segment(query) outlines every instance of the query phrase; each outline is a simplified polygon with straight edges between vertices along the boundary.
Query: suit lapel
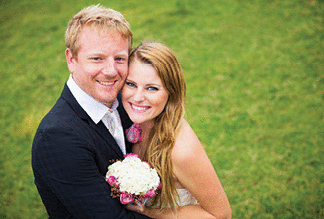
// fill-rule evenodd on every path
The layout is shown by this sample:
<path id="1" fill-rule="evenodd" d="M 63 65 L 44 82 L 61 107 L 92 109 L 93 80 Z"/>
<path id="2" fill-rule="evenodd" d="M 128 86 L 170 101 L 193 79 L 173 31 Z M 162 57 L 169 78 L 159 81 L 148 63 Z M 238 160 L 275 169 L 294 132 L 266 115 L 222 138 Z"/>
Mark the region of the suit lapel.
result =
<path id="1" fill-rule="evenodd" d="M 81 119 L 86 121 L 89 125 L 92 128 L 100 135 L 107 144 L 107 146 L 111 147 L 118 155 L 119 157 L 123 157 L 123 154 L 120 148 L 115 140 L 103 123 L 101 120 L 98 124 L 95 124 L 89 116 L 82 108 L 78 103 L 67 86 L 66 83 L 62 92 L 61 97 L 66 100 L 75 112 L 77 116 L 79 116 Z"/>
<path id="2" fill-rule="evenodd" d="M 94 129 L 95 129 L 98 134 L 103 138 L 118 155 L 119 157 L 123 157 L 123 154 L 121 150 L 113 136 L 110 133 L 106 127 L 101 120 L 98 124 L 96 124 L 91 120 L 90 122 L 89 120 L 89 125 Z"/>
<path id="3" fill-rule="evenodd" d="M 133 144 L 128 141 L 126 137 L 126 130 L 133 124 L 125 110 L 122 104 L 121 95 L 121 93 L 119 93 L 117 97 L 118 101 L 119 101 L 118 112 L 120 116 L 124 133 L 124 136 L 126 148 L 126 153 L 131 153 L 132 151 L 132 146 Z"/>

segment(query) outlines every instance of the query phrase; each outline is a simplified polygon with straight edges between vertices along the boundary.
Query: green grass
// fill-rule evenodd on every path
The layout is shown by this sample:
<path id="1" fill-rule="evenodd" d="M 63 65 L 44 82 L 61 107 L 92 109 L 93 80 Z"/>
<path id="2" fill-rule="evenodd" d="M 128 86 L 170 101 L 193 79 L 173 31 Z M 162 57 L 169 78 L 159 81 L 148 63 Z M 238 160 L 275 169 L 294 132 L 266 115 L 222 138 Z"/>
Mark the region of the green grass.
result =
<path id="1" fill-rule="evenodd" d="M 218 174 L 230 201 L 234 218 L 324 218 L 324 165 L 323 161 L 324 123 L 324 73 L 324 32 L 323 28 L 324 6 L 323 0 L 302 1 L 298 0 L 267 1 L 227 0 L 212 1 L 204 0 L 139 1 L 132 0 L 127 2 L 119 1 L 101 2 L 102 5 L 113 8 L 121 12 L 132 25 L 135 46 L 143 39 L 151 39 L 164 42 L 175 52 L 184 70 L 187 84 L 187 118 L 203 144 Z M 31 144 L 36 129 L 41 119 L 56 101 L 69 74 L 64 55 L 64 33 L 68 20 L 83 7 L 98 3 L 84 0 L 62 1 L 12 0 L 0 2 L 0 82 L 1 97 L 0 149 L 0 217 L 13 218 L 46 218 L 46 212 L 34 185 L 30 161 Z"/>

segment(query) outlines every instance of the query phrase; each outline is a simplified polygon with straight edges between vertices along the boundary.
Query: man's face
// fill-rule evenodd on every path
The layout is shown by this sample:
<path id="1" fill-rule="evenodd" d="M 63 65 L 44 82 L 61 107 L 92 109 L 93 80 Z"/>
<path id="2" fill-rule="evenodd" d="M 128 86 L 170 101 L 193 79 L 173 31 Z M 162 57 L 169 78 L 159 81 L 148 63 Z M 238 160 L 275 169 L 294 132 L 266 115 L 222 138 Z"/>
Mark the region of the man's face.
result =
<path id="1" fill-rule="evenodd" d="M 108 107 L 111 107 L 113 102 L 116 98 L 118 93 L 123 86 L 128 72 L 128 61 L 129 51 L 128 53 L 129 43 L 128 39 L 122 37 L 118 32 L 102 30 L 101 32 L 88 26 L 84 26 L 82 29 L 79 40 L 80 46 L 78 51 L 77 58 L 73 58 L 70 48 L 66 50 L 66 56 L 69 70 L 72 74 L 73 79 L 82 90 L 95 99 Z"/>

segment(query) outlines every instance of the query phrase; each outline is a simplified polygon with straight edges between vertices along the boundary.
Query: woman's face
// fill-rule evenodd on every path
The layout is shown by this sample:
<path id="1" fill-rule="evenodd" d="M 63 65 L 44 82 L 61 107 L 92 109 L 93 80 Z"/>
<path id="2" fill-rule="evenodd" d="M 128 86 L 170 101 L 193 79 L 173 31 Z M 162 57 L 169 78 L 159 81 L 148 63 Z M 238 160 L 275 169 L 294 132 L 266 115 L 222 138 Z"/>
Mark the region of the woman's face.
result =
<path id="1" fill-rule="evenodd" d="M 168 93 L 164 86 L 155 69 L 152 65 L 142 63 L 134 59 L 129 66 L 129 73 L 124 86 L 122 90 L 122 99 L 123 105 L 130 118 L 134 123 L 143 124 L 153 124 L 154 119 L 162 112 L 168 100 Z"/>

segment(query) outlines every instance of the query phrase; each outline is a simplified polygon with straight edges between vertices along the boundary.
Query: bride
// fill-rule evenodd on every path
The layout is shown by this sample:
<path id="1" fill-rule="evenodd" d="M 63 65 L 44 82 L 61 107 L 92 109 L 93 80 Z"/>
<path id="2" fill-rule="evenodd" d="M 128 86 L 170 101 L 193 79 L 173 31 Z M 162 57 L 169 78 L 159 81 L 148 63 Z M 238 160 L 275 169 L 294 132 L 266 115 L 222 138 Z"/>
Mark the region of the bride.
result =
<path id="1" fill-rule="evenodd" d="M 129 74 L 122 92 L 123 105 L 134 124 L 128 132 L 128 139 L 134 143 L 133 152 L 138 154 L 142 160 L 149 162 L 157 171 L 161 179 L 162 187 L 153 200 L 141 207 L 128 204 L 128 209 L 141 213 L 153 218 L 231 218 L 231 210 L 228 200 L 215 171 L 203 147 L 191 127 L 184 119 L 185 91 L 186 87 L 184 78 L 181 68 L 172 51 L 162 44 L 155 42 L 143 42 L 131 54 L 129 60 Z M 135 134 L 141 132 L 140 137 Z"/>

